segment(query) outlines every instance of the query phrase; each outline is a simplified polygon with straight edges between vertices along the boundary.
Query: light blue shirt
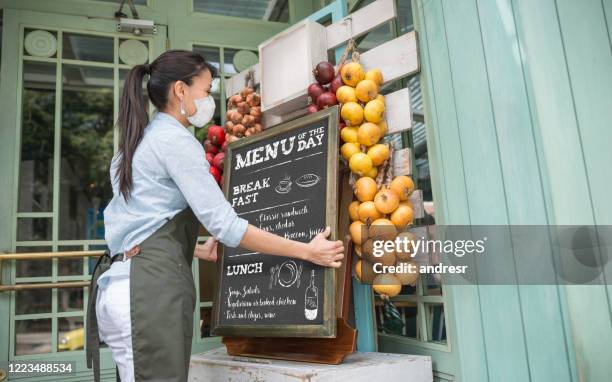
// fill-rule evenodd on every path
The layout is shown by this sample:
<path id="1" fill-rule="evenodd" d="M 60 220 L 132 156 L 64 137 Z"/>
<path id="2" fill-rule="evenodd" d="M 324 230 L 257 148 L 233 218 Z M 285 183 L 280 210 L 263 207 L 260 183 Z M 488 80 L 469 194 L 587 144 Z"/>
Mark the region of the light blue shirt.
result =
<path id="1" fill-rule="evenodd" d="M 204 149 L 191 132 L 169 114 L 158 112 L 144 130 L 144 135 L 134 154 L 132 167 L 133 185 L 130 197 L 127 203 L 119 190 L 119 183 L 115 176 L 120 155 L 116 154 L 111 162 L 110 173 L 113 192 L 113 197 L 104 211 L 105 239 L 112 255 L 126 251 L 142 242 L 174 216 L 189 206 L 203 226 L 218 240 L 226 246 L 235 247 L 239 245 L 248 227 L 248 222 L 238 216 L 209 172 L 210 165 L 206 159 Z M 109 270 L 99 277 L 98 285 L 104 289 L 109 279 L 115 277 L 129 277 L 131 260 L 114 262 Z"/>

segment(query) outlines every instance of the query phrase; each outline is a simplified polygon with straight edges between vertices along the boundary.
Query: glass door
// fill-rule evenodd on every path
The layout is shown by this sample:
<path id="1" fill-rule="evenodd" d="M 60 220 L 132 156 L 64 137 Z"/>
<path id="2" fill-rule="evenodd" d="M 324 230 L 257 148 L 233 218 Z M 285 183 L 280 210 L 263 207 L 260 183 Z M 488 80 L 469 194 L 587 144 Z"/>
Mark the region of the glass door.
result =
<path id="1" fill-rule="evenodd" d="M 2 245 L 17 253 L 105 250 L 103 216 L 104 208 L 112 196 L 108 167 L 111 159 L 118 146 L 118 136 L 115 126 L 123 81 L 128 70 L 134 65 L 149 62 L 165 49 L 166 28 L 159 28 L 156 35 L 135 36 L 127 33 L 117 33 L 114 21 L 6 10 L 4 16 L 5 24 L 4 35 L 10 34 L 17 43 L 13 47 L 15 56 L 3 58 L 3 79 L 11 76 L 16 92 L 11 99 L 15 113 L 14 123 L 3 124 L 3 128 L 14 129 L 12 169 L 3 162 L 2 173 L 14 173 L 12 188 L 4 190 L 4 197 L 11 198 L 12 214 L 10 246 Z M 4 360 L 68 360 L 76 362 L 76 374 L 86 376 L 84 348 L 84 327 L 89 288 L 81 286 L 69 288 L 52 286 L 47 288 L 30 288 L 1 292 L 2 312 L 8 312 L 0 320 L 9 324 L 0 334 Z M 95 258 L 85 256 L 74 258 L 52 258 L 6 262 L 3 267 L 11 269 L 2 279 L 2 284 L 60 283 L 87 281 L 90 277 Z M 107 349 L 102 350 L 102 367 L 109 369 L 103 374 L 114 379 L 114 367 Z M 5 46 L 2 55 L 10 55 Z"/>

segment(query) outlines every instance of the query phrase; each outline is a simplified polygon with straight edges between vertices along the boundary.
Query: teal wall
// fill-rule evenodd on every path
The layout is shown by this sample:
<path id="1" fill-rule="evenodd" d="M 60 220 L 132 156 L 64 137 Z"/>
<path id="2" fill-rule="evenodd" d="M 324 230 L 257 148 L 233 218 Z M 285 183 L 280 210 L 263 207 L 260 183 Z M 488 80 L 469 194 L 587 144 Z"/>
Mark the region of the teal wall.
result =
<path id="1" fill-rule="evenodd" d="M 610 197 L 612 154 L 612 60 L 611 52 L 612 0 L 417 0 L 415 6 L 420 43 L 428 122 L 427 135 L 437 221 L 441 224 L 500 224 L 517 225 L 612 224 L 612 201 Z M 612 372 L 611 288 L 607 286 L 451 286 L 455 337 L 453 352 L 458 358 L 457 377 L 465 381 L 608 381 Z M 518 254 L 504 265 L 520 274 L 521 264 Z"/>

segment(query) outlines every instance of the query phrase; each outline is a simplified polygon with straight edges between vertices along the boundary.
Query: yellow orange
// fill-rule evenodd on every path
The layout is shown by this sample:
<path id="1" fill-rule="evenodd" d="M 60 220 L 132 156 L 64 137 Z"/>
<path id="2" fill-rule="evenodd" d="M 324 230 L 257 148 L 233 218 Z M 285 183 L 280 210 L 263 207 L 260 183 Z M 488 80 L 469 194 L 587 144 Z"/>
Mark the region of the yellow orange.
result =
<path id="1" fill-rule="evenodd" d="M 361 152 L 353 154 L 349 160 L 349 169 L 356 174 L 361 176 L 367 174 L 371 170 L 373 166 L 371 158 L 364 153 Z"/>
<path id="2" fill-rule="evenodd" d="M 350 62 L 343 65 L 341 71 L 341 76 L 344 84 L 355 87 L 360 81 L 364 79 L 365 75 L 364 71 L 362 67 L 359 63 L 355 62 Z"/>
<path id="3" fill-rule="evenodd" d="M 371 158 L 374 166 L 378 166 L 383 164 L 385 160 L 389 158 L 390 153 L 388 145 L 384 144 L 376 144 L 372 146 L 367 150 L 367 155 Z"/>
<path id="4" fill-rule="evenodd" d="M 346 122 L 347 126 L 359 126 L 363 122 L 364 114 L 364 109 L 356 102 L 348 102 L 344 103 L 341 109 L 341 115 L 342 119 Z"/>
<path id="5" fill-rule="evenodd" d="M 384 103 L 379 100 L 372 100 L 367 103 L 363 109 L 363 114 L 366 121 L 374 123 L 380 123 L 383 119 L 385 108 Z"/>
<path id="6" fill-rule="evenodd" d="M 366 146 L 371 146 L 377 143 L 380 139 L 380 129 L 376 124 L 367 122 L 361 125 L 358 130 L 358 135 L 357 139 L 360 144 Z"/>
<path id="7" fill-rule="evenodd" d="M 376 68 L 368 70 L 365 74 L 365 79 L 371 80 L 377 84 L 380 87 L 383 83 L 383 76 L 381 70 L 377 68 Z"/>
<path id="8" fill-rule="evenodd" d="M 355 88 L 351 87 L 352 86 L 342 85 L 336 92 L 336 97 L 338 101 L 339 102 L 345 104 L 343 103 L 353 102 L 357 102 L 357 98 Z"/>
<path id="9" fill-rule="evenodd" d="M 365 80 L 360 81 L 357 85 L 355 89 L 356 98 L 360 101 L 365 103 L 370 101 L 376 98 L 378 94 L 378 86 L 374 81 L 365 79 Z"/>

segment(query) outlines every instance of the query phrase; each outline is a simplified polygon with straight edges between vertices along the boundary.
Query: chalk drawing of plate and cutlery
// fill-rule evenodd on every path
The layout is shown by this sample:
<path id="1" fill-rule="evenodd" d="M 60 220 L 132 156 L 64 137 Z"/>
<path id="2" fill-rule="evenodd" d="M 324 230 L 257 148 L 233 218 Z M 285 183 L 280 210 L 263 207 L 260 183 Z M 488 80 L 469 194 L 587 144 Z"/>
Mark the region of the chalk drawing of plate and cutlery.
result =
<path id="1" fill-rule="evenodd" d="M 317 184 L 321 180 L 320 176 L 310 173 L 308 173 L 301 176 L 295 180 L 295 184 L 300 187 L 305 188 L 311 187 Z M 280 180 L 278 184 L 275 188 L 275 191 L 280 194 L 285 194 L 291 191 L 292 182 L 290 176 L 285 176 Z"/>
<path id="2" fill-rule="evenodd" d="M 300 261 L 299 267 L 294 260 L 287 260 L 282 263 L 272 266 L 269 271 L 270 275 L 269 289 L 272 289 L 274 286 L 279 285 L 282 287 L 288 288 L 295 285 L 299 289 L 303 265 Z"/>

